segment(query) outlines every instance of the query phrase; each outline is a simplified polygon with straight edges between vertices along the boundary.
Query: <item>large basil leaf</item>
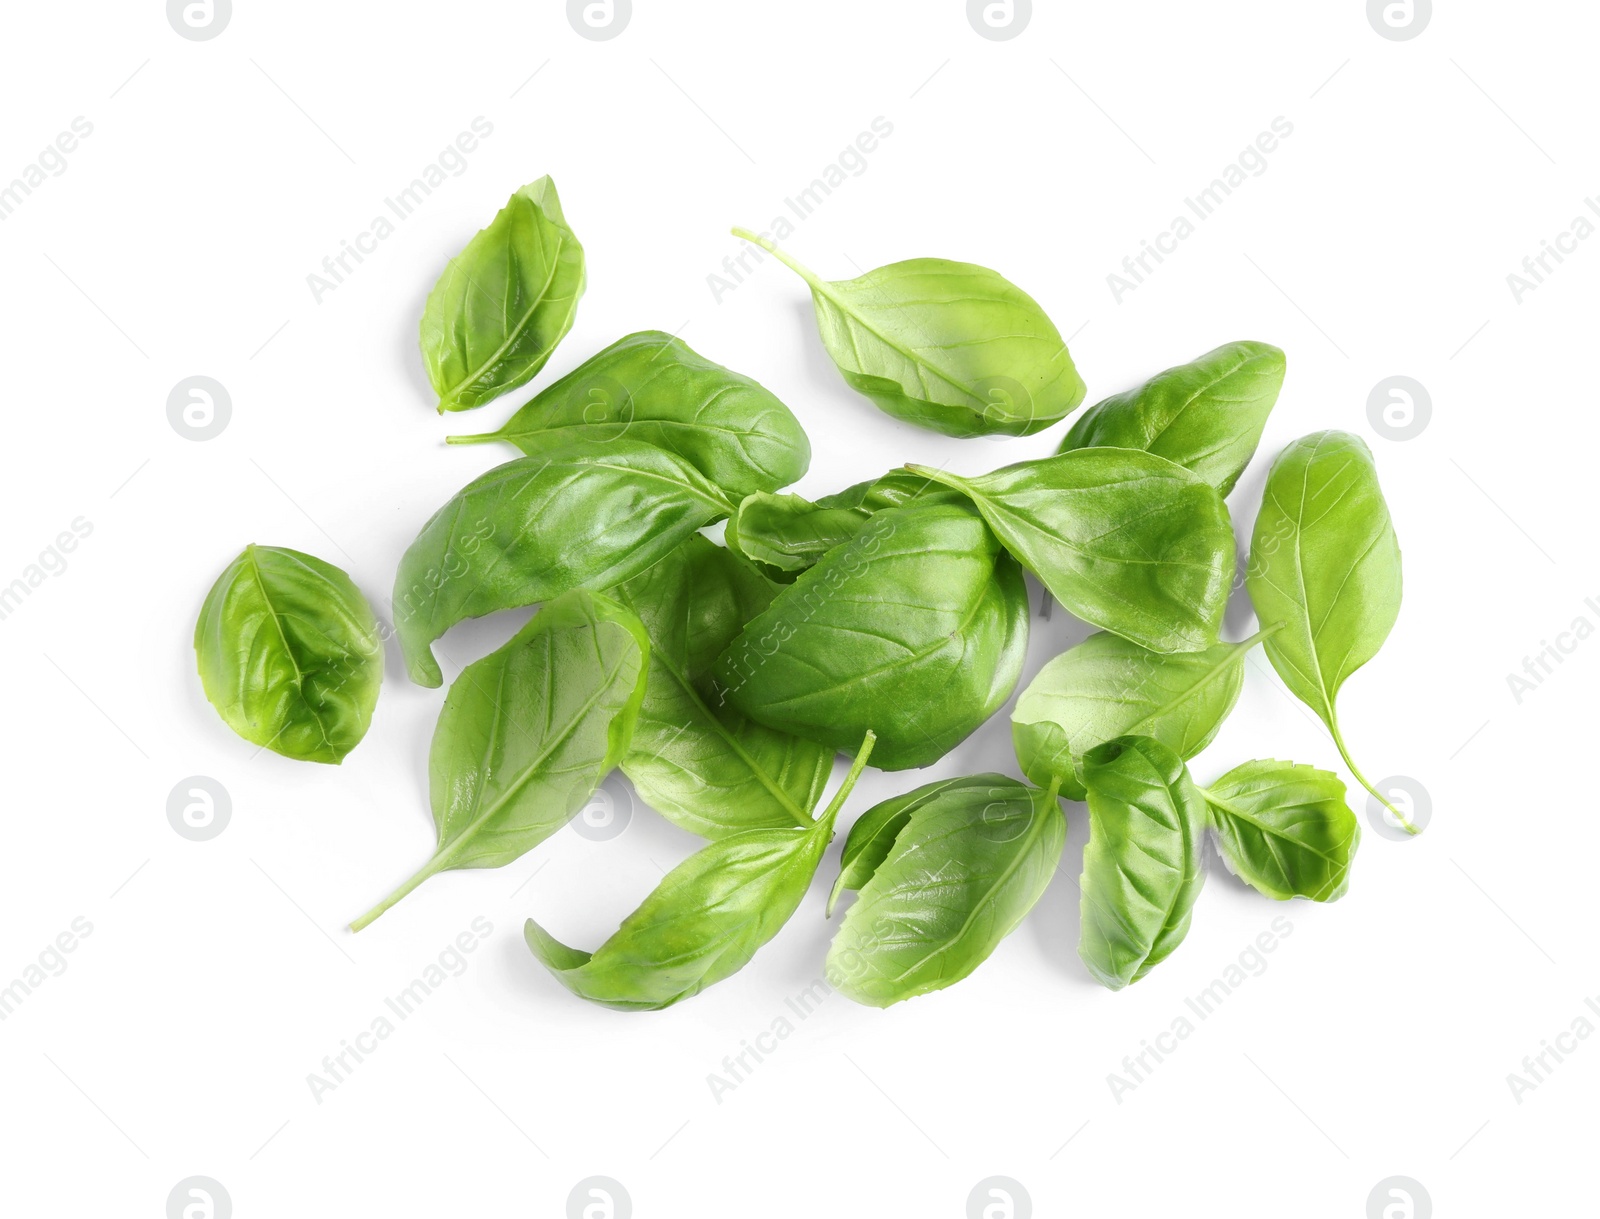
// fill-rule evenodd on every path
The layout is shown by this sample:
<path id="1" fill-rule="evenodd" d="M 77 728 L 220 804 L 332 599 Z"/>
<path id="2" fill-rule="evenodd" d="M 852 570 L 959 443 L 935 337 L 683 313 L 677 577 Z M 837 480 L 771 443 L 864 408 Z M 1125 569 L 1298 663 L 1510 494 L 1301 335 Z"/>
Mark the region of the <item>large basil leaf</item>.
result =
<path id="1" fill-rule="evenodd" d="M 1226 506 L 1217 491 L 1198 476 L 1159 456 L 1126 449 L 1085 449 L 1041 460 L 1021 463 L 970 479 L 916 465 L 909 469 L 968 494 L 1009 551 L 1040 578 L 1059 603 L 1081 619 L 1159 652 L 1194 652 L 1215 644 L 1235 568 L 1234 538 Z"/>
<path id="2" fill-rule="evenodd" d="M 440 413 L 477 407 L 534 378 L 570 327 L 585 284 L 584 251 L 565 220 L 553 181 L 546 175 L 516 192 L 487 228 L 481 230 L 449 264 L 427 298 L 421 325 L 421 348 L 431 383 L 440 398 Z"/>
<path id="3" fill-rule="evenodd" d="M 1346 749 L 1336 713 L 1336 698 L 1345 680 L 1378 652 L 1398 617 L 1402 591 L 1401 554 L 1370 451 L 1362 440 L 1347 433 L 1327 431 L 1302 437 L 1285 448 L 1271 467 L 1255 528 L 1246 585 L 1261 622 L 1285 621 L 1285 628 L 1265 643 L 1267 657 L 1291 691 L 1322 718 L 1350 772 L 1413 833 L 1409 820 L 1366 780 Z"/>
<path id="4" fill-rule="evenodd" d="M 205 694 L 229 727 L 246 740 L 295 759 L 337 764 L 361 741 L 369 726 L 382 678 L 383 654 L 376 621 L 370 606 L 345 572 L 315 557 L 292 549 L 250 545 L 222 572 L 205 599 L 193 634 L 198 667 Z"/>
<path id="5" fill-rule="evenodd" d="M 1159 654 L 1110 633 L 1097 633 L 1048 662 L 1020 696 L 1012 713 L 1013 739 L 1020 766 L 1031 781 L 1043 787 L 1058 781 L 1062 797 L 1083 800 L 1085 791 L 1075 772 L 1075 761 L 1097 745 L 1124 735 L 1145 735 L 1160 741 L 1188 760 L 1208 746 L 1235 705 L 1242 687 L 1244 660 L 1249 649 L 1282 625 L 1277 623 L 1242 643 L 1222 643 L 1199 652 Z"/>
<path id="6" fill-rule="evenodd" d="M 1065 838 L 1065 818 L 1053 793 L 993 774 L 979 781 L 934 785 L 909 794 L 905 822 L 882 861 L 871 872 L 836 935 L 826 960 L 829 984 L 856 1002 L 882 1007 L 953 985 L 982 964 L 1041 897 L 1059 861 Z"/>
<path id="7" fill-rule="evenodd" d="M 954 436 L 1031 435 L 1062 419 L 1081 403 L 1086 389 L 1056 328 L 1033 298 L 994 271 L 973 264 L 926 258 L 893 263 L 849 281 L 826 282 L 763 238 L 740 228 L 734 234 L 762 246 L 799 274 L 810 287 L 823 344 L 849 384 L 896 418 Z"/>
<path id="8" fill-rule="evenodd" d="M 1127 737 L 1099 746 L 1083 758 L 1091 836 L 1085 849 L 1082 878 L 1080 956 L 1096 979 L 1114 991 L 1140 979 L 1179 945 L 1189 929 L 1192 907 L 1204 881 L 1200 852 L 1207 816 L 1207 805 L 1175 752 L 1148 737 Z"/>
<path id="9" fill-rule="evenodd" d="M 607 444 L 573 444 L 549 456 L 523 457 L 496 467 L 468 484 L 431 518 L 401 559 L 393 597 L 396 628 L 413 681 L 437 687 L 443 678 L 429 645 L 457 622 L 498 610 L 542 602 L 576 587 L 599 589 L 627 580 L 674 550 L 688 535 L 733 509 L 720 490 L 683 458 L 638 441 L 620 440 Z"/>
<path id="10" fill-rule="evenodd" d="M 1346 803 L 1344 782 L 1327 771 L 1277 760 L 1256 760 L 1241 765 L 1201 791 L 1208 804 L 1219 850 L 1229 869 L 1263 894 L 1283 901 L 1298 896 L 1321 902 L 1335 900 L 1347 891 L 1350 865 L 1360 840 L 1359 822 Z"/>
<path id="11" fill-rule="evenodd" d="M 530 918 L 525 924 L 525 940 L 533 953 L 574 995 L 619 1010 L 655 1010 L 668 1007 L 737 972 L 790 919 L 808 889 L 832 834 L 837 814 L 864 767 L 873 745 L 868 735 L 847 778 L 822 816 L 807 828 L 752 830 L 713 842 L 674 868 L 604 944 L 592 953 L 564 946 Z"/>
<path id="12" fill-rule="evenodd" d="M 813 810 L 832 769 L 834 750 L 754 723 L 707 693 L 710 666 L 746 623 L 769 604 L 775 590 L 737 556 L 693 534 L 678 549 L 611 593 L 637 614 L 651 640 L 650 675 L 633 743 L 621 766 L 644 801 L 683 828 L 712 839 L 751 829 L 810 826 Z"/>
<path id="13" fill-rule="evenodd" d="M 890 770 L 929 765 L 979 726 L 1007 699 L 1019 676 L 1027 636 L 1028 604 L 1021 573 L 970 505 L 907 506 L 882 512 L 851 543 L 836 548 L 775 598 L 770 608 L 752 620 L 714 666 L 719 695 L 745 714 L 777 729 L 844 750 L 870 728 L 878 736 L 875 764 Z"/>
<path id="14" fill-rule="evenodd" d="M 430 797 L 438 835 L 437 851 L 423 868 L 350 927 L 359 931 L 432 875 L 451 869 L 500 867 L 513 861 L 560 829 L 584 804 L 629 748 L 646 688 L 650 642 L 635 615 L 608 597 L 576 590 L 549 602 L 506 646 L 466 667 L 451 687 L 435 729 L 430 756 Z"/>
<path id="15" fill-rule="evenodd" d="M 773 491 L 797 481 L 808 469 L 811 446 L 797 419 L 778 398 L 755 381 L 704 358 L 675 336 L 646 330 L 620 339 L 536 395 L 494 433 L 447 438 L 455 445 L 503 439 L 531 456 L 551 453 L 574 439 L 604 443 L 624 437 L 676 452 L 735 499 L 758 492 Z"/>
<path id="16" fill-rule="evenodd" d="M 1264 342 L 1242 341 L 1223 345 L 1187 364 L 1163 371 L 1133 390 L 1107 398 L 1079 416 L 1059 447 L 1061 453 L 1094 446 L 1145 450 L 1187 467 L 1226 496 L 1253 456 L 1267 419 L 1279 395 L 1285 372 L 1283 351 Z"/>

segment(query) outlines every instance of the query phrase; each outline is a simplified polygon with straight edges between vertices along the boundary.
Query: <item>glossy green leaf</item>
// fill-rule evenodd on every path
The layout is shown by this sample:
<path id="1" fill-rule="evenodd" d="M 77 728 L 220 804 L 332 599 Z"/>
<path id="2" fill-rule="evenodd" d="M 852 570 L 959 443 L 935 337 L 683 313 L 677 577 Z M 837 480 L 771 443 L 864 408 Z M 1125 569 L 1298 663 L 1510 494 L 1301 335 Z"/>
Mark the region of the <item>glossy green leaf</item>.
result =
<path id="1" fill-rule="evenodd" d="M 1089 447 L 1141 448 L 1190 469 L 1226 496 L 1254 454 L 1267 419 L 1278 398 L 1285 372 L 1285 355 L 1279 348 L 1260 342 L 1240 341 L 1221 346 L 1191 362 L 1162 372 L 1131 391 L 1108 398 L 1088 409 L 1076 420 L 1058 450 L 1062 453 Z"/>
<path id="2" fill-rule="evenodd" d="M 554 453 L 574 439 L 604 444 L 624 437 L 673 451 L 734 498 L 791 485 L 806 473 L 810 458 L 810 444 L 797 419 L 776 396 L 751 379 L 704 358 L 675 336 L 647 330 L 624 337 L 536 395 L 496 432 L 448 438 L 454 445 L 503 439 L 531 456 Z"/>
<path id="3" fill-rule="evenodd" d="M 767 607 L 776 590 L 737 556 L 693 534 L 680 547 L 640 575 L 611 591 L 613 596 L 637 614 L 651 640 L 650 675 L 632 746 L 621 766 L 645 802 L 683 828 L 713 840 L 746 830 L 807 826 L 832 769 L 834 750 L 751 722 L 709 692 L 709 672 L 714 661 L 751 618 Z"/>
<path id="4" fill-rule="evenodd" d="M 1053 875 L 1064 845 L 1065 820 L 1055 795 L 995 774 L 973 781 L 934 785 L 908 794 L 905 821 L 882 859 L 866 878 L 858 900 L 847 913 L 828 953 L 826 978 L 834 988 L 857 1002 L 882 1007 L 950 986 L 981 965 L 1038 901 Z M 876 853 L 882 834 L 874 834 L 871 852 Z"/>
<path id="5" fill-rule="evenodd" d="M 1263 894 L 1283 901 L 1298 896 L 1321 902 L 1338 899 L 1348 888 L 1350 866 L 1361 837 L 1358 820 L 1346 803 L 1344 782 L 1329 772 L 1284 761 L 1256 759 L 1235 768 L 1201 791 L 1207 802 L 1220 854 L 1231 871 Z"/>
<path id="6" fill-rule="evenodd" d="M 1082 402 L 1085 390 L 1062 337 L 1037 302 L 998 273 L 974 264 L 927 258 L 896 262 L 849 281 L 826 282 L 763 238 L 740 228 L 734 234 L 765 248 L 798 273 L 810 287 L 822 342 L 849 384 L 896 418 L 953 436 L 1030 435 L 1058 422 Z"/>
<path id="7" fill-rule="evenodd" d="M 737 972 L 788 921 L 807 892 L 832 833 L 837 814 L 864 767 L 873 745 L 868 735 L 847 778 L 822 816 L 807 828 L 752 830 L 713 842 L 674 868 L 604 944 L 591 954 L 559 943 L 531 918 L 525 923 L 525 939 L 531 951 L 565 987 L 581 998 L 620 1010 L 655 1010 L 668 1007 Z"/>
<path id="8" fill-rule="evenodd" d="M 1084 449 L 1045 459 L 1020 463 L 970 479 L 916 465 L 909 469 L 968 494 L 1007 549 L 1041 580 L 1062 606 L 1085 621 L 1159 652 L 1196 652 L 1216 643 L 1235 566 L 1234 538 L 1228 512 L 1219 493 L 1197 475 L 1159 456 L 1126 449 Z"/>
<path id="9" fill-rule="evenodd" d="M 518 858 L 563 827 L 628 751 L 645 694 L 650 642 L 633 613 L 604 595 L 575 590 L 548 603 L 506 646 L 466 667 L 450 688 L 434 734 L 430 756 L 430 795 L 438 836 L 438 849 L 425 866 L 351 927 L 359 931 L 432 875 L 451 869 L 500 867 Z"/>
<path id="10" fill-rule="evenodd" d="M 1193 758 L 1212 741 L 1236 702 L 1242 686 L 1245 655 L 1276 626 L 1240 643 L 1221 643 L 1199 652 L 1164 654 L 1152 652 L 1116 635 L 1098 632 L 1048 662 L 1020 696 L 1012 712 L 1013 738 L 1019 764 L 1030 780 L 1043 787 L 1058 781 L 1063 798 L 1084 800 L 1084 789 L 1076 774 L 1076 761 L 1094 747 L 1124 735 L 1147 735 L 1170 747 L 1183 759 Z"/>
<path id="11" fill-rule="evenodd" d="M 250 544 L 221 574 L 207 595 L 195 627 L 194 644 L 200 677 L 207 697 L 229 727 L 246 740 L 295 759 L 337 764 L 361 741 L 369 726 L 382 679 L 383 653 L 376 620 L 365 598 L 344 571 L 315 557 L 290 549 Z"/>
<path id="12" fill-rule="evenodd" d="M 1323 719 L 1352 774 L 1409 829 L 1410 821 L 1364 778 L 1345 746 L 1336 711 L 1336 697 L 1347 679 L 1378 652 L 1398 617 L 1402 588 L 1400 550 L 1370 451 L 1362 440 L 1347 433 L 1328 431 L 1306 436 L 1286 447 L 1271 467 L 1254 533 L 1246 584 L 1260 621 L 1287 624 L 1264 645 L 1269 660 L 1291 691 Z"/>
<path id="13" fill-rule="evenodd" d="M 585 283 L 584 251 L 565 220 L 553 181 L 546 175 L 516 192 L 487 228 L 481 230 L 449 264 L 428 296 L 421 324 L 421 349 L 430 380 L 439 397 L 440 413 L 477 407 L 534 378 L 571 326 Z"/>
<path id="14" fill-rule="evenodd" d="M 1091 834 L 1084 852 L 1079 954 L 1095 978 L 1114 991 L 1140 979 L 1177 947 L 1188 932 L 1192 908 L 1204 881 L 1200 852 L 1207 819 L 1207 806 L 1176 752 L 1148 737 L 1124 737 L 1097 747 L 1085 756 L 1083 767 Z"/>
<path id="15" fill-rule="evenodd" d="M 882 512 L 853 541 L 829 552 L 749 624 L 714 666 L 718 695 L 752 718 L 780 730 L 844 750 L 870 728 L 879 736 L 874 763 L 889 770 L 928 765 L 977 728 L 1005 701 L 1017 681 L 1026 644 L 1029 607 L 1021 574 L 970 505 L 914 505 Z"/>
<path id="16" fill-rule="evenodd" d="M 618 440 L 608 444 L 573 444 L 548 456 L 520 458 L 494 468 L 467 485 L 430 519 L 400 561 L 394 593 L 395 624 L 412 679 L 425 686 L 438 686 L 443 678 L 429 645 L 457 622 L 498 610 L 543 602 L 574 588 L 601 589 L 625 581 L 661 559 L 694 532 L 734 507 L 695 467 L 674 454 L 634 440 Z"/>

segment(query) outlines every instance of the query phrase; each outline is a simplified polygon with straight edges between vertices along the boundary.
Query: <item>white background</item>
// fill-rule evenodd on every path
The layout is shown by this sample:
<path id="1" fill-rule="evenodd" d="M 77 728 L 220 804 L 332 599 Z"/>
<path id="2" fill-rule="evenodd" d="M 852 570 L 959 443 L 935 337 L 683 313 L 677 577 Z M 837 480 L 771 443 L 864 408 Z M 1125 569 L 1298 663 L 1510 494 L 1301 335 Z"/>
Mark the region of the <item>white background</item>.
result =
<path id="1" fill-rule="evenodd" d="M 8 1213 L 161 1217 L 175 1182 L 200 1173 L 224 1183 L 238 1216 L 561 1215 L 576 1181 L 599 1173 L 623 1182 L 638 1216 L 964 1215 L 972 1185 L 996 1173 L 1022 1183 L 1038 1215 L 1364 1216 L 1372 1186 L 1394 1173 L 1421 1181 L 1440 1216 L 1579 1213 L 1580 1165 L 1593 1159 L 1600 1038 L 1586 1042 L 1519 1105 L 1505 1079 L 1600 996 L 1593 937 L 1595 644 L 1586 642 L 1519 705 L 1506 679 L 1600 595 L 1593 547 L 1593 320 L 1600 242 L 1583 245 L 1518 304 L 1505 277 L 1570 223 L 1600 184 L 1593 144 L 1593 5 L 1448 3 L 1414 41 L 1381 39 L 1359 3 L 1043 4 L 1012 41 L 980 39 L 956 0 L 788 5 L 642 0 L 615 41 L 579 38 L 558 2 L 364 3 L 241 0 L 214 41 L 180 39 L 157 1 L 6 6 L 0 182 L 9 181 L 79 115 L 94 132 L 0 227 L 0 315 L 8 377 L 0 584 L 10 583 L 78 516 L 94 531 L 1 626 L 9 787 L 0 871 L 0 984 L 19 975 L 78 916 L 94 931 L 0 1027 Z M 694 842 L 644 809 L 607 843 L 564 831 L 508 869 L 438 876 L 358 937 L 341 929 L 431 853 L 425 751 L 443 694 L 409 685 L 394 653 L 369 739 L 338 769 L 291 762 L 234 738 L 202 699 L 189 638 L 204 591 L 247 541 L 304 548 L 340 565 L 383 607 L 399 556 L 424 519 L 461 484 L 511 453 L 442 447 L 445 433 L 492 429 L 534 386 L 472 415 L 436 418 L 415 342 L 422 300 L 445 261 L 522 184 L 549 172 L 588 254 L 589 292 L 539 386 L 628 331 L 656 326 L 768 384 L 805 422 L 816 454 L 799 492 L 817 495 L 912 460 L 974 472 L 1052 450 L 1060 430 L 1017 442 L 953 441 L 894 422 L 848 390 L 820 349 L 801 282 L 772 262 L 717 303 L 706 280 L 739 247 L 728 225 L 762 226 L 880 115 L 894 132 L 787 244 L 826 277 L 924 254 L 991 264 L 1035 294 L 1071 342 L 1092 401 L 1236 337 L 1280 344 L 1291 370 L 1259 455 L 1230 504 L 1246 537 L 1270 455 L 1298 434 L 1342 427 L 1372 444 L 1406 558 L 1400 624 L 1341 699 L 1347 738 L 1369 775 L 1410 775 L 1432 795 L 1433 824 L 1406 844 L 1367 832 L 1347 898 L 1327 907 L 1268 903 L 1214 866 L 1187 941 L 1151 978 L 1118 995 L 1096 987 L 1075 956 L 1081 806 L 1056 883 L 1020 930 L 966 983 L 882 1013 L 831 997 L 719 1104 L 706 1080 L 821 973 L 837 841 L 793 923 L 740 974 L 664 1014 L 620 1014 L 582 1004 L 549 978 L 520 941 L 524 916 L 592 948 Z M 1279 756 L 1338 769 L 1332 743 L 1255 655 L 1239 709 L 1193 771 L 1204 782 L 1246 758 Z M 1268 164 L 1120 305 L 1105 279 L 1280 115 L 1295 127 Z M 345 283 L 316 303 L 305 279 L 480 115 L 495 132 Z M 480 915 L 495 931 L 455 977 L 319 1105 L 306 1081 Z M 1106 1080 L 1282 915 L 1293 933 L 1174 1056 L 1118 1104 Z M 1003 714 L 928 772 L 867 776 L 844 815 L 936 776 L 1014 767 Z M 232 795 L 232 823 L 212 842 L 187 842 L 166 821 L 168 792 L 189 775 L 212 776 Z M 215 440 L 186 440 L 166 420 L 168 390 L 197 373 L 228 387 L 234 415 Z M 1396 373 L 1428 387 L 1434 415 L 1416 439 L 1386 440 L 1368 420 L 1368 391 Z M 508 637 L 525 614 L 504 614 L 448 636 L 446 677 Z M 1059 613 L 1034 625 L 1027 675 L 1085 632 Z"/>

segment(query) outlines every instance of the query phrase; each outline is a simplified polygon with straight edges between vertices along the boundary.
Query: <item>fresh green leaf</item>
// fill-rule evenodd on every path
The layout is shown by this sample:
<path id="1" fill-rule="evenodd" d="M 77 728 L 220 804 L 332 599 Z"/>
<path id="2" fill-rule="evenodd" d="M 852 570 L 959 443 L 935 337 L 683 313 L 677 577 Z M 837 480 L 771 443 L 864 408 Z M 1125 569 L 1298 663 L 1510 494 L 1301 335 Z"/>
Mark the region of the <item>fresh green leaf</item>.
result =
<path id="1" fill-rule="evenodd" d="M 968 263 L 925 258 L 889 264 L 850 281 L 825 282 L 761 236 L 736 228 L 734 234 L 767 250 L 800 275 L 810 287 L 823 344 L 849 384 L 896 418 L 954 436 L 1031 435 L 1059 421 L 1081 403 L 1086 389 L 1056 328 L 1033 298 L 994 271 Z"/>
<path id="2" fill-rule="evenodd" d="M 1083 777 L 1088 799 L 1090 838 L 1085 849 L 1082 880 L 1080 956 L 1098 981 L 1114 991 L 1140 979 L 1178 947 L 1189 929 L 1192 907 L 1204 881 L 1200 850 L 1207 819 L 1207 806 L 1175 751 L 1147 737 L 1124 737 L 1097 747 L 1084 757 Z"/>
<path id="3" fill-rule="evenodd" d="M 1408 819 L 1368 782 L 1352 760 L 1343 739 L 1336 711 L 1336 698 L 1345 681 L 1378 652 L 1398 617 L 1402 590 L 1400 550 L 1369 449 L 1361 439 L 1347 433 L 1328 431 L 1306 436 L 1286 447 L 1271 467 L 1256 523 L 1246 584 L 1260 621 L 1285 621 L 1285 628 L 1265 643 L 1268 659 L 1292 692 L 1323 719 L 1351 773 L 1411 832 L 1417 832 Z"/>
<path id="4" fill-rule="evenodd" d="M 481 230 L 449 264 L 427 298 L 421 325 L 421 348 L 430 380 L 439 397 L 439 412 L 475 408 L 534 378 L 571 326 L 585 283 L 584 252 L 564 217 L 554 183 L 546 175 L 516 192 L 487 228 Z"/>
<path id="5" fill-rule="evenodd" d="M 339 763 L 365 736 L 382 680 L 383 654 L 376 621 L 370 606 L 345 572 L 315 557 L 290 549 L 251 544 L 222 572 L 205 599 L 193 634 L 198 667 L 205 694 L 229 727 L 246 740 L 291 758 L 328 763 Z"/>
<path id="6" fill-rule="evenodd" d="M 747 625 L 714 667 L 717 692 L 740 711 L 773 728 L 841 749 L 870 729 L 878 734 L 875 763 L 888 770 L 929 765 L 977 728 L 1005 701 L 1018 679 L 1026 643 L 1029 608 L 1021 573 L 970 505 L 914 505 L 882 512 L 851 542 L 830 551 Z"/>
<path id="7" fill-rule="evenodd" d="M 625 437 L 670 450 L 697 467 L 702 474 L 734 498 L 785 487 L 805 475 L 810 459 L 810 444 L 797 419 L 779 399 L 755 381 L 704 358 L 673 335 L 647 330 L 621 339 L 536 395 L 496 432 L 448 438 L 454 445 L 503 439 L 530 456 L 552 454 L 572 440 L 606 443 Z"/>
<path id="8" fill-rule="evenodd" d="M 1263 894 L 1283 901 L 1298 896 L 1321 902 L 1338 899 L 1348 888 L 1350 866 L 1360 839 L 1359 822 L 1346 803 L 1344 782 L 1327 771 L 1277 760 L 1256 760 L 1240 765 L 1201 792 L 1208 804 L 1220 854 L 1231 871 Z"/>
<path id="9" fill-rule="evenodd" d="M 1227 510 L 1219 493 L 1197 475 L 1159 456 L 1126 449 L 1084 449 L 1045 459 L 1016 464 L 979 477 L 964 478 L 918 465 L 908 469 L 968 494 L 1007 549 L 1037 576 L 1063 607 L 1084 620 L 1158 652 L 1198 652 L 1216 642 L 1235 568 L 1234 538 Z"/>
<path id="10" fill-rule="evenodd" d="M 1103 400 L 1080 415 L 1059 448 L 1062 453 L 1090 447 L 1141 448 L 1190 469 L 1226 496 L 1253 456 L 1268 416 L 1278 397 L 1286 370 L 1283 351 L 1261 342 L 1241 341 L 1223 345 L 1187 364 L 1166 370 L 1132 390 Z"/>
<path id="11" fill-rule="evenodd" d="M 1079 801 L 1086 798 L 1074 764 L 1092 748 L 1123 735 L 1144 735 L 1162 742 L 1184 759 L 1193 758 L 1212 741 L 1235 704 L 1242 686 L 1245 655 L 1252 647 L 1280 627 L 1277 623 L 1242 643 L 1221 643 L 1200 652 L 1160 654 L 1108 633 L 1097 633 L 1048 662 L 1020 696 L 1012 713 L 1013 739 L 1020 766 L 1031 781 L 1043 787 L 1058 781 L 1062 797 Z"/>
<path id="12" fill-rule="evenodd" d="M 518 858 L 563 827 L 628 751 L 645 694 L 650 645 L 644 630 L 633 613 L 604 595 L 574 590 L 548 603 L 505 647 L 467 666 L 450 688 L 435 731 L 430 756 L 430 796 L 438 834 L 438 850 L 422 869 L 350 927 L 358 932 L 432 875 L 451 869 L 500 867 Z"/>
<path id="13" fill-rule="evenodd" d="M 632 746 L 621 766 L 645 802 L 681 827 L 713 840 L 746 830 L 810 826 L 813 810 L 832 769 L 834 750 L 751 722 L 709 693 L 709 670 L 717 657 L 750 619 L 769 605 L 775 589 L 736 556 L 695 534 L 664 559 L 611 592 L 637 614 L 651 640 L 650 675 Z"/>
<path id="14" fill-rule="evenodd" d="M 413 681 L 437 687 L 443 678 L 429 646 L 454 624 L 498 610 L 543 602 L 574 588 L 602 589 L 629 579 L 670 553 L 689 535 L 734 507 L 695 467 L 674 454 L 634 440 L 619 440 L 606 444 L 573 444 L 548 456 L 524 457 L 498 466 L 466 485 L 429 520 L 400 562 L 394 594 L 395 625 Z"/>
<path id="15" fill-rule="evenodd" d="M 591 954 L 562 945 L 532 919 L 525 923 L 525 939 L 531 951 L 570 991 L 584 999 L 620 1010 L 658 1010 L 676 1003 L 737 972 L 788 921 L 807 892 L 832 833 L 837 814 L 864 767 L 873 745 L 868 733 L 847 778 L 822 816 L 807 828 L 750 830 L 713 842 L 674 868 L 604 944 Z"/>

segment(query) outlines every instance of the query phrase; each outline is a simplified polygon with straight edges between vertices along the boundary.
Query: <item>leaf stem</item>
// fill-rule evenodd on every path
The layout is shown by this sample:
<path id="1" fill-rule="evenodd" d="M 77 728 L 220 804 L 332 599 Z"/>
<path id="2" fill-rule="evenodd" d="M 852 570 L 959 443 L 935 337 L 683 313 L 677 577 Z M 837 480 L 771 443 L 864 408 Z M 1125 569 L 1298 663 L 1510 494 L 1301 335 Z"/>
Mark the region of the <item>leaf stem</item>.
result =
<path id="1" fill-rule="evenodd" d="M 753 244 L 769 253 L 798 274 L 812 287 L 821 287 L 824 283 L 816 274 L 784 252 L 770 240 L 742 227 L 734 226 L 731 231 L 733 235 Z"/>
<path id="2" fill-rule="evenodd" d="M 445 444 L 450 445 L 465 445 L 490 442 L 501 438 L 499 433 L 482 433 L 480 434 L 452 435 L 445 437 Z"/>
<path id="3" fill-rule="evenodd" d="M 443 853 L 435 856 L 419 871 L 371 909 L 349 924 L 348 930 L 354 933 L 362 930 L 418 887 L 424 881 L 442 870 Z"/>
<path id="4" fill-rule="evenodd" d="M 1248 649 L 1265 640 L 1275 634 L 1286 626 L 1286 620 L 1281 620 L 1261 629 L 1238 645 L 1242 648 Z"/>
<path id="5" fill-rule="evenodd" d="M 851 767 L 839 789 L 822 815 L 814 824 L 813 829 L 819 826 L 825 826 L 827 834 L 831 837 L 833 824 L 844 803 L 851 793 L 866 765 L 875 745 L 876 737 L 874 732 L 869 729 L 866 734 Z"/>
<path id="6" fill-rule="evenodd" d="M 1395 805 L 1368 780 L 1354 762 L 1343 740 L 1336 717 L 1330 717 L 1330 727 L 1335 745 L 1349 770 L 1362 786 L 1386 808 L 1406 831 L 1413 836 L 1421 832 Z"/>

